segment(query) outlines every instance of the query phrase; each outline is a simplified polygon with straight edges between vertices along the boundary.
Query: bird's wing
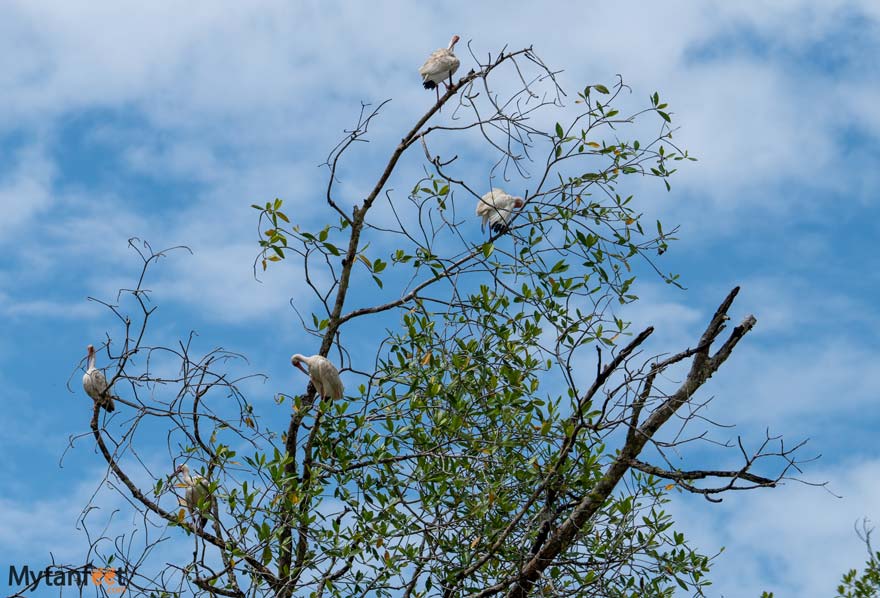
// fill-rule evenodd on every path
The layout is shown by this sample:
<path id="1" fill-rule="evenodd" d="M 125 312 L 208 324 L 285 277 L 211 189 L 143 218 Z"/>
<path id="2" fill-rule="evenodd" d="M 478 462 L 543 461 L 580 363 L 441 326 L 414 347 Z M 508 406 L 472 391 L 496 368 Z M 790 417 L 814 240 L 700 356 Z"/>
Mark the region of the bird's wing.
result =
<path id="1" fill-rule="evenodd" d="M 491 191 L 483 195 L 477 203 L 476 211 L 476 215 L 484 217 L 485 220 L 493 210 L 496 199 L 496 193 L 504 193 L 497 189 L 492 189 Z"/>
<path id="2" fill-rule="evenodd" d="M 516 199 L 502 190 L 494 187 L 491 192 L 484 195 L 478 207 L 478 212 L 482 209 L 483 218 L 493 224 L 504 222 L 510 217 L 511 210 L 515 203 Z"/>
<path id="3" fill-rule="evenodd" d="M 446 51 L 443 49 L 438 49 L 430 55 L 419 69 L 419 74 L 425 77 L 431 74 L 435 74 L 437 72 L 440 56 Z"/>
<path id="4" fill-rule="evenodd" d="M 197 510 L 200 502 L 202 502 L 209 492 L 209 485 L 206 479 L 200 476 L 193 476 L 192 480 L 192 485 L 187 488 L 186 497 L 187 505 L 191 511 Z"/>
<path id="5" fill-rule="evenodd" d="M 336 399 L 342 397 L 343 388 L 338 371 L 334 365 L 324 357 L 313 365 L 316 377 L 320 380 L 323 392 L 322 397 L 326 392 L 327 397 Z"/>
<path id="6" fill-rule="evenodd" d="M 437 78 L 442 79 L 447 77 L 454 73 L 460 65 L 460 61 L 456 56 L 446 49 L 439 49 L 432 53 L 419 70 L 419 74 L 426 80 Z"/>
<path id="7" fill-rule="evenodd" d="M 108 385 L 107 381 L 104 374 L 101 370 L 95 369 L 92 375 L 96 390 L 102 394 L 107 391 Z"/>
<path id="8" fill-rule="evenodd" d="M 447 56 L 443 59 L 444 65 L 444 70 L 449 74 L 446 76 L 451 76 L 456 72 L 460 65 L 460 61 L 453 53 L 449 52 Z"/>
<path id="9" fill-rule="evenodd" d="M 103 400 L 103 395 L 107 388 L 107 382 L 103 373 L 97 369 L 93 369 L 86 372 L 83 379 L 83 383 L 84 389 L 89 396 L 95 400 Z"/>
<path id="10" fill-rule="evenodd" d="M 185 502 L 187 507 L 190 512 L 194 512 L 196 508 L 198 502 L 195 496 L 195 486 L 187 486 L 185 493 Z"/>
<path id="11" fill-rule="evenodd" d="M 332 399 L 340 400 L 344 395 L 344 387 L 338 374 L 330 381 L 328 392 Z"/>

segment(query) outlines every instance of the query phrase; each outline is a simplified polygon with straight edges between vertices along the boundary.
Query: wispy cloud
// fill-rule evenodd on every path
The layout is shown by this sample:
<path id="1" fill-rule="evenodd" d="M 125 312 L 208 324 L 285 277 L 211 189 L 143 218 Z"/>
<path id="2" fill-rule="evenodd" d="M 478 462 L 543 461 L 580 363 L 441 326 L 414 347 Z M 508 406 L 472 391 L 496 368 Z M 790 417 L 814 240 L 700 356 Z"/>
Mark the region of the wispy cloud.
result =
<path id="1" fill-rule="evenodd" d="M 256 248 L 255 212 L 247 206 L 281 196 L 296 223 L 321 220 L 326 171 L 316 168 L 365 102 L 395 99 L 372 129 L 371 145 L 359 147 L 342 170 L 341 200 L 346 208 L 358 201 L 401 133 L 433 100 L 419 85 L 416 70 L 424 56 L 457 31 L 479 54 L 532 44 L 570 88 L 624 75 L 635 91 L 624 102 L 637 105 L 656 89 L 669 99 L 681 128 L 675 138 L 702 160 L 683 169 L 671 195 L 649 180 L 631 183 L 649 216 L 684 224 L 682 249 L 672 248 L 691 293 L 647 285 L 636 290 L 644 299 L 628 312 L 637 325 L 656 325 L 658 351 L 690 345 L 734 278 L 744 281 L 737 309 L 756 312 L 760 324 L 707 390 L 719 394 L 714 413 L 753 431 L 767 424 L 814 435 L 832 448 L 826 472 L 839 488 L 876 501 L 876 463 L 848 454 L 827 430 L 868 425 L 876 391 L 866 374 L 877 360 L 876 274 L 865 271 L 852 283 L 834 283 L 874 252 L 861 210 L 876 210 L 876 167 L 878 71 L 871 61 L 880 42 L 877 2 L 808 0 L 777 2 L 590 5 L 573 1 L 510 7 L 496 3 L 334 5 L 267 1 L 229 6 L 200 5 L 182 12 L 171 2 L 154 2 L 132 11 L 111 2 L 71 5 L 19 1 L 0 6 L 0 148 L 0 246 L 0 313 L 36 357 L 46 353 L 47 337 L 79 356 L 82 337 L 99 338 L 103 329 L 85 295 L 113 298 L 119 286 L 130 286 L 139 265 L 125 241 L 137 235 L 159 248 L 186 243 L 195 255 L 175 254 L 159 266 L 149 284 L 163 308 L 162 336 L 176 339 L 197 319 L 213 333 L 229 332 L 283 381 L 289 342 L 306 345 L 287 302 L 291 297 L 307 310 L 300 268 L 273 268 L 257 284 L 250 273 Z M 753 590 L 770 581 L 794 596 L 837 578 L 816 565 L 802 581 L 790 574 L 799 562 L 814 563 L 808 545 L 830 542 L 848 559 L 861 550 L 849 530 L 863 503 L 838 514 L 820 491 L 792 486 L 782 491 L 736 498 L 734 510 L 704 510 L 689 502 L 679 518 L 709 546 L 727 543 L 751 574 Z M 31 405 L 20 416 L 37 414 L 49 359 L 14 360 L 8 346 L 0 346 L 9 400 Z M 22 550 L 41 550 L 47 538 L 76 517 L 67 507 L 47 499 L 27 506 L 8 501 L 0 506 L 11 517 L 43 518 L 51 529 L 21 544 Z M 461 156 L 462 172 L 483 182 L 489 161 L 469 142 L 436 146 Z M 768 544 L 758 525 L 733 526 L 754 520 L 797 546 L 789 555 L 754 549 Z M 719 586 L 728 595 L 746 595 L 727 565 L 719 565 Z M 408 189 L 421 172 L 417 161 L 407 162 L 396 193 Z M 795 516 L 818 522 L 825 511 L 837 514 L 832 522 L 797 528 Z M 57 335 L 32 335 L 31 321 L 57 327 Z M 369 281 L 350 303 L 374 299 Z M 352 347 L 372 347 L 367 333 L 352 336 Z M 754 553 L 782 566 L 781 574 L 751 558 Z M 0 544 L 14 546 L 18 538 L 6 534 Z M 464 73 L 473 62 L 462 47 Z M 58 347 L 51 357 L 67 358 Z"/>
<path id="2" fill-rule="evenodd" d="M 702 499 L 683 496 L 673 501 L 670 511 L 688 536 L 707 552 L 725 547 L 715 564 L 711 596 L 760 596 L 764 590 L 787 596 L 831 596 L 842 574 L 852 568 L 862 568 L 866 557 L 864 546 L 855 534 L 854 524 L 865 517 L 880 522 L 880 460 L 852 458 L 844 461 L 837 467 L 813 472 L 817 480 L 826 480 L 831 493 L 821 488 L 790 482 L 776 489 L 728 496 L 722 504 L 707 506 Z M 843 495 L 840 499 L 831 492 Z"/>
<path id="3" fill-rule="evenodd" d="M 33 227 L 38 217 L 43 216 L 52 204 L 52 189 L 55 167 L 39 144 L 23 146 L 13 153 L 8 164 L 0 165 L 0 205 L 3 213 L 0 219 L 0 245 L 4 245 L 15 239 L 24 239 L 38 237 L 40 232 Z"/>

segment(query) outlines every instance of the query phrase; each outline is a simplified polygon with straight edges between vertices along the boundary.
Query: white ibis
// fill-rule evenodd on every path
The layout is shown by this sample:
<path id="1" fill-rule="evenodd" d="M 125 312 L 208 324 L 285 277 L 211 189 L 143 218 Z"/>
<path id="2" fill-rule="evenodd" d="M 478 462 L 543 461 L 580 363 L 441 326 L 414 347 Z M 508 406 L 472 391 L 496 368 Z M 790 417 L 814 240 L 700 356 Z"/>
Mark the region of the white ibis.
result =
<path id="1" fill-rule="evenodd" d="M 344 388 L 337 369 L 329 360 L 320 355 L 315 355 L 307 357 L 300 354 L 296 354 L 291 357 L 291 364 L 310 376 L 310 379 L 318 393 L 325 399 L 342 399 Z M 308 366 L 308 371 L 301 365 L 304 361 Z"/>
<path id="2" fill-rule="evenodd" d="M 186 507 L 196 524 L 199 531 L 203 531 L 208 518 L 206 512 L 213 510 L 214 503 L 212 499 L 208 499 L 210 488 L 208 481 L 199 474 L 191 475 L 189 468 L 186 464 L 182 464 L 176 468 L 175 473 L 181 481 L 185 489 L 183 500 L 177 497 L 181 505 Z"/>
<path id="3" fill-rule="evenodd" d="M 95 367 L 96 356 L 94 346 L 89 344 L 87 348 L 88 356 L 87 370 L 83 377 L 83 387 L 86 393 L 98 404 L 108 412 L 113 412 L 115 408 L 113 400 L 115 397 L 111 392 L 105 376 L 103 372 Z"/>
<path id="4" fill-rule="evenodd" d="M 476 215 L 482 217 L 482 227 L 483 231 L 488 223 L 492 232 L 497 233 L 507 232 L 507 224 L 512 214 L 513 209 L 520 208 L 524 205 L 524 200 L 520 197 L 511 196 L 499 188 L 494 188 L 479 200 L 476 210 Z"/>
<path id="5" fill-rule="evenodd" d="M 460 40 L 459 35 L 453 35 L 448 47 L 439 49 L 433 52 L 419 69 L 419 73 L 422 77 L 425 89 L 435 89 L 437 94 L 437 99 L 439 103 L 439 91 L 438 84 L 447 80 L 450 82 L 446 84 L 448 90 L 452 83 L 452 76 L 460 65 L 460 61 L 453 52 L 454 45 Z"/>

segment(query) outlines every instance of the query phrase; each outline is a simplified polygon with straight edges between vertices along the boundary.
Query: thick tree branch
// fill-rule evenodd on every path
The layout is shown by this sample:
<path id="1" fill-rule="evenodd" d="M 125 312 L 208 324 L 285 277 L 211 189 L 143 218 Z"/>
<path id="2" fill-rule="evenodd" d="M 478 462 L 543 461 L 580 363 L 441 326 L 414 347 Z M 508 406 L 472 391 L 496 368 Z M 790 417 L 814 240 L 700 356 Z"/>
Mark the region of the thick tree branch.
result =
<path id="1" fill-rule="evenodd" d="M 737 343 L 757 322 L 753 316 L 748 317 L 737 327 L 715 356 L 709 357 L 709 347 L 721 332 L 729 309 L 739 290 L 737 286 L 719 306 L 697 345 L 703 349 L 695 354 L 689 374 L 679 389 L 651 414 L 636 434 L 630 434 L 623 448 L 591 491 L 583 497 L 568 517 L 547 541 L 539 552 L 523 566 L 517 580 L 507 593 L 508 598 L 526 598 L 543 572 L 555 561 L 556 557 L 575 542 L 582 528 L 604 504 L 647 442 L 673 414 L 723 363 Z"/>
<path id="2" fill-rule="evenodd" d="M 98 421 L 101 407 L 95 402 L 90 426 L 101 453 L 117 478 L 126 486 L 133 497 L 151 511 L 171 523 L 183 528 L 215 546 L 222 551 L 226 548 L 225 542 L 220 538 L 194 526 L 184 521 L 180 521 L 175 515 L 163 509 L 156 503 L 146 497 L 124 472 L 120 467 L 106 445 L 102 436 Z M 272 573 L 256 559 L 245 554 L 244 559 L 257 575 L 263 579 L 269 586 L 274 588 L 278 587 L 278 581 Z"/>
<path id="3" fill-rule="evenodd" d="M 677 481 L 691 480 L 701 480 L 709 478 L 731 478 L 749 481 L 759 486 L 775 487 L 778 481 L 741 470 L 732 471 L 728 470 L 710 470 L 676 471 L 667 470 L 632 458 L 629 463 L 631 467 L 648 474 L 665 479 Z M 724 487 L 724 490 L 733 488 Z"/>

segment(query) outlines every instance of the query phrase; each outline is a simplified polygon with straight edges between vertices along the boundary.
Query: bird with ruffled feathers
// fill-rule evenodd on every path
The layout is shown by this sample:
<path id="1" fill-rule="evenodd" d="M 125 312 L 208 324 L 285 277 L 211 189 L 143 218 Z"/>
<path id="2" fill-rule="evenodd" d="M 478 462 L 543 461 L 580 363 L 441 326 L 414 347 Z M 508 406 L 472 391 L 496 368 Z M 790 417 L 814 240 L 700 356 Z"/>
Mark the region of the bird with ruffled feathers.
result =
<path id="1" fill-rule="evenodd" d="M 318 394 L 325 399 L 338 400 L 343 397 L 344 388 L 337 368 L 326 358 L 320 355 L 314 355 L 309 357 L 298 354 L 294 354 L 291 358 L 291 364 L 308 375 Z M 303 366 L 303 362 L 309 367 L 307 371 Z"/>

